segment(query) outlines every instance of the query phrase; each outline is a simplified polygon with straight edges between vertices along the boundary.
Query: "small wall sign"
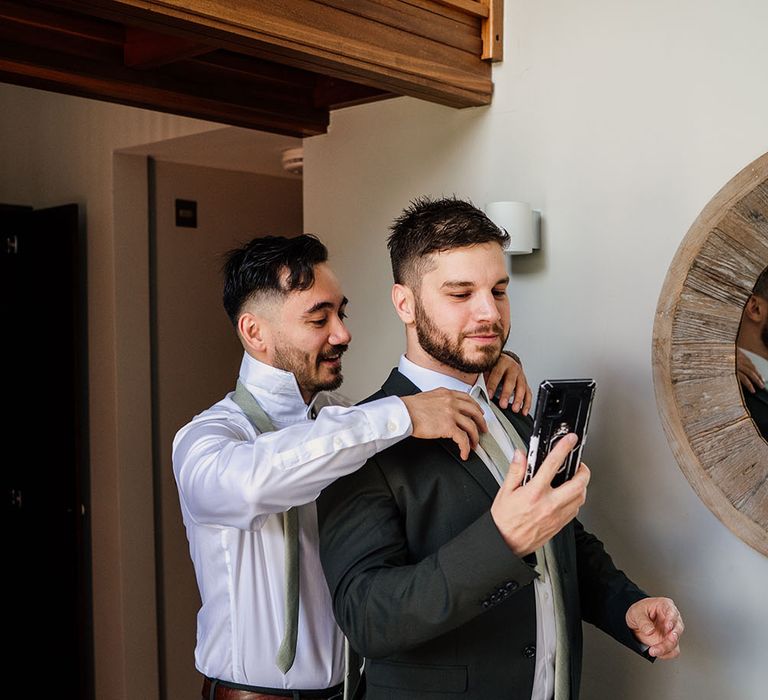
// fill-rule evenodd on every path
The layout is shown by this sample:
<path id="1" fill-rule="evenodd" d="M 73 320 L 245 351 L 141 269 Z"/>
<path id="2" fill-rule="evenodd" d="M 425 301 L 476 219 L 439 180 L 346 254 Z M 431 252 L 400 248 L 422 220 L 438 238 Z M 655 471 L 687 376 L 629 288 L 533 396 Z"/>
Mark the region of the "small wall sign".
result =
<path id="1" fill-rule="evenodd" d="M 175 199 L 175 218 L 177 227 L 197 228 L 197 202 L 192 200 Z"/>

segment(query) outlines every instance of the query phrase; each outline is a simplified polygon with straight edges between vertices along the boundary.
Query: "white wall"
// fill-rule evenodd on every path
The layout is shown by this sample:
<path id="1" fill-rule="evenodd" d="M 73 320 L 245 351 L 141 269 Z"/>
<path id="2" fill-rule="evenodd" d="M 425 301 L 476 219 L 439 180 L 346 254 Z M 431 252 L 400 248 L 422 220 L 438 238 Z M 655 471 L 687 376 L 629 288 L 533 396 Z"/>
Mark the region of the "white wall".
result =
<path id="1" fill-rule="evenodd" d="M 326 240 L 348 296 L 353 349 L 345 363 L 345 394 L 361 397 L 376 388 L 403 348 L 403 333 L 387 298 L 391 281 L 385 245 L 388 223 L 414 195 L 458 193 L 481 204 L 498 199 L 525 199 L 544 212 L 543 251 L 527 258 L 515 258 L 510 290 L 513 326 L 510 344 L 522 357 L 532 385 L 547 376 L 588 375 L 597 378 L 598 393 L 587 456 L 594 476 L 582 519 L 604 539 L 620 565 L 651 593 L 673 595 L 685 615 L 687 628 L 680 660 L 652 666 L 588 629 L 582 697 L 636 700 L 654 697 L 694 700 L 726 697 L 758 700 L 768 684 L 768 607 L 765 603 L 768 560 L 742 543 L 698 500 L 677 466 L 663 434 L 654 400 L 650 355 L 654 311 L 667 267 L 688 227 L 713 194 L 741 168 L 768 149 L 768 94 L 766 90 L 768 5 L 763 0 L 647 2 L 508 0 L 505 7 L 505 61 L 494 69 L 495 97 L 491 107 L 457 111 L 404 98 L 335 112 L 327 135 L 305 140 L 305 228 Z"/>

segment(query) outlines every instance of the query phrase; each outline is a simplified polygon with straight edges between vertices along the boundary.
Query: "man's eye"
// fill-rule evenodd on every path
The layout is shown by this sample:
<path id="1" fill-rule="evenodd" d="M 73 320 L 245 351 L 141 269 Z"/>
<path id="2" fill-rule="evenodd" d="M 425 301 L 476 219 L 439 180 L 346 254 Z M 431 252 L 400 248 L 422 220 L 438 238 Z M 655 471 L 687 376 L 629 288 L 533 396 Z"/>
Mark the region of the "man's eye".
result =
<path id="1" fill-rule="evenodd" d="M 326 324 L 327 320 L 324 318 L 321 319 L 311 320 L 310 323 L 312 325 L 319 328 L 324 326 Z"/>
<path id="2" fill-rule="evenodd" d="M 495 298 L 504 298 L 506 295 L 506 289 L 502 289 L 500 290 L 496 289 L 492 291 Z"/>
<path id="3" fill-rule="evenodd" d="M 469 297 L 471 295 L 467 292 L 462 292 L 464 293 L 456 293 L 449 295 L 453 298 L 460 299 L 465 299 Z"/>

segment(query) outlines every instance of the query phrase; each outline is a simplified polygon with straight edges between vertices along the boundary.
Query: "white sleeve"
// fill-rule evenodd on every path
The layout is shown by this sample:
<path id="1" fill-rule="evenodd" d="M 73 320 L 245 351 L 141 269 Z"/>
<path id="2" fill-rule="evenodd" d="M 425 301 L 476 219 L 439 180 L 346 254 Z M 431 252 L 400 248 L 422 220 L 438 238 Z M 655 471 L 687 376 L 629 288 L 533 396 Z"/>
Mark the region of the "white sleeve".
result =
<path id="1" fill-rule="evenodd" d="M 356 407 L 327 406 L 320 411 L 316 420 L 303 422 L 274 432 L 257 434 L 243 414 L 224 410 L 202 414 L 178 432 L 173 444 L 173 467 L 183 507 L 194 521 L 200 524 L 226 526 L 246 530 L 258 529 L 269 514 L 314 501 L 325 487 L 340 477 L 357 470 L 372 455 L 394 444 L 411 433 L 410 417 L 402 401 L 396 397 L 388 397 Z"/>

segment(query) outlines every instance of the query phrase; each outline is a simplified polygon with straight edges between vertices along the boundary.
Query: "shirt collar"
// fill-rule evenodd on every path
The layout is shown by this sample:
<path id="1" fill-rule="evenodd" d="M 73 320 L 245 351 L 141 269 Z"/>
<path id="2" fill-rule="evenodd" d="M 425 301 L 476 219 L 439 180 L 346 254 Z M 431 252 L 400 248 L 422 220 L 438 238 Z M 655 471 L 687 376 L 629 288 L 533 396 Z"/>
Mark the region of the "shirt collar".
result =
<path id="1" fill-rule="evenodd" d="M 316 395 L 308 406 L 304 401 L 295 377 L 292 373 L 266 364 L 244 353 L 239 374 L 240 380 L 269 416 L 277 429 L 312 417 Z"/>
<path id="2" fill-rule="evenodd" d="M 488 394 L 483 374 L 479 373 L 476 382 L 472 386 L 460 380 L 432 369 L 428 369 L 414 363 L 402 354 L 398 367 L 399 372 L 407 378 L 422 391 L 428 391 L 439 388 L 446 388 L 470 394 L 473 398 L 478 399 L 481 395 L 488 403 Z"/>

